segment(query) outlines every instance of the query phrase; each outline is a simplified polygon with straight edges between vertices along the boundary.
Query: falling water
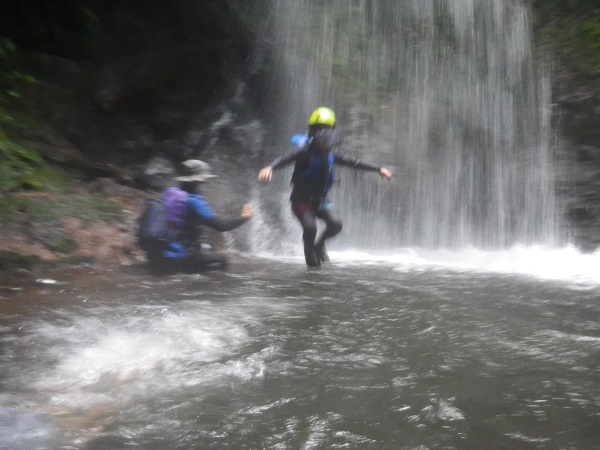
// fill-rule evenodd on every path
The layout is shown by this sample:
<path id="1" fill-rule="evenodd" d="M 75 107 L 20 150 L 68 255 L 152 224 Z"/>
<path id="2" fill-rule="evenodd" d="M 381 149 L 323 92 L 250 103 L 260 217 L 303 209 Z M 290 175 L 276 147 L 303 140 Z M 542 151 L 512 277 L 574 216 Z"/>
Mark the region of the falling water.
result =
<path id="1" fill-rule="evenodd" d="M 273 84 L 275 116 L 273 126 L 280 144 L 271 156 L 285 152 L 291 134 L 304 131 L 309 114 L 318 106 L 331 106 L 336 112 L 344 139 L 343 152 L 393 168 L 395 179 L 387 184 L 371 173 L 359 173 L 338 169 L 339 183 L 331 194 L 347 226 L 337 244 L 346 247 L 388 248 L 405 246 L 456 248 L 460 247 L 503 248 L 519 244 L 559 244 L 557 205 L 554 196 L 554 175 L 549 114 L 549 81 L 536 65 L 532 55 L 529 10 L 520 0 L 334 0 L 319 2 L 312 0 L 273 0 L 270 18 L 277 50 L 277 76 Z"/>

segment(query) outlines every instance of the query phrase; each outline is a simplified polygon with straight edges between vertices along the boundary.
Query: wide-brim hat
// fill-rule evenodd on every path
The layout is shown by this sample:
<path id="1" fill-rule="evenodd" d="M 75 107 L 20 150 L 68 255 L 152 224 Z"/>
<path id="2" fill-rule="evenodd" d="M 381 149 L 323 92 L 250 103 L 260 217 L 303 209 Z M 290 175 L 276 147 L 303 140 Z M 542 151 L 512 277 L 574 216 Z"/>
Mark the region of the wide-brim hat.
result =
<path id="1" fill-rule="evenodd" d="M 183 162 L 180 170 L 181 176 L 174 178 L 178 181 L 185 182 L 205 182 L 209 179 L 218 177 L 210 172 L 210 165 L 204 161 L 192 159 Z"/>

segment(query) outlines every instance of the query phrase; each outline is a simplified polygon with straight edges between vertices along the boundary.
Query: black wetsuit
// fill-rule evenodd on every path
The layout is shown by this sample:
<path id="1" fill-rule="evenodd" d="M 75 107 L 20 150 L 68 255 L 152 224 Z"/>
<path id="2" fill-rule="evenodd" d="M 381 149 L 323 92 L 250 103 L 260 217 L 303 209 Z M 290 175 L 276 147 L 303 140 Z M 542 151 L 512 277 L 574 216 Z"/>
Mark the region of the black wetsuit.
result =
<path id="1" fill-rule="evenodd" d="M 333 166 L 337 164 L 359 170 L 379 172 L 381 167 L 341 154 L 335 149 L 325 152 L 320 152 L 314 143 L 310 143 L 274 160 L 270 165 L 274 171 L 295 161 L 295 166 L 292 178 L 293 189 L 290 197 L 293 212 L 298 219 L 303 229 L 304 252 L 307 265 L 312 267 L 327 259 L 324 245 L 326 240 L 338 234 L 342 229 L 342 223 L 335 215 L 332 210 L 332 205 L 326 197 L 333 183 Z M 317 231 L 316 218 L 326 221 L 326 228 L 319 240 L 315 242 Z"/>

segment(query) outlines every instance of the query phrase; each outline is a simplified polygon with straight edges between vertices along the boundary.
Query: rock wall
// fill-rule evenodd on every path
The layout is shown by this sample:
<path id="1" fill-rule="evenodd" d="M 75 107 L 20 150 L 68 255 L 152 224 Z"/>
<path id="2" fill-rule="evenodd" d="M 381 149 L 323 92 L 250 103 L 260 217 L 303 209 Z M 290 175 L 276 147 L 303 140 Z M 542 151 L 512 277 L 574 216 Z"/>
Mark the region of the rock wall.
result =
<path id="1" fill-rule="evenodd" d="M 552 73 L 553 114 L 558 151 L 557 160 L 561 163 L 562 171 L 559 175 L 559 196 L 565 207 L 566 221 L 571 232 L 571 241 L 585 251 L 595 251 L 600 245 L 600 155 L 600 4 L 591 0 L 556 1 L 552 0 L 532 0 L 534 17 L 534 29 L 538 53 L 543 63 L 548 65 Z"/>

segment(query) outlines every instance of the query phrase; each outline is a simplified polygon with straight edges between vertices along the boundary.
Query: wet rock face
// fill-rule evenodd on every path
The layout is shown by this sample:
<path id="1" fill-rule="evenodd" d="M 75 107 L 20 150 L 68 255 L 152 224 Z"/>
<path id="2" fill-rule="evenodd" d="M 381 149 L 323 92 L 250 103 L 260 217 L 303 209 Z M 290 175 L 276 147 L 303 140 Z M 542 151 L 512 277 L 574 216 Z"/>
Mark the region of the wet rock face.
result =
<path id="1" fill-rule="evenodd" d="M 600 148 L 600 73 L 595 76 L 585 75 L 569 68 L 557 57 L 555 61 L 555 67 L 553 75 L 553 100 L 558 108 L 556 126 L 565 137 L 577 145 Z M 600 154 L 595 157 L 600 164 Z M 589 154 L 590 149 L 582 149 Z M 574 153 L 579 153 L 576 147 Z"/>
<path id="2" fill-rule="evenodd" d="M 22 206 L 0 225 L 0 271 L 14 271 L 20 269 L 35 271 L 39 268 L 48 268 L 67 265 L 92 264 L 105 267 L 139 264 L 145 261 L 144 255 L 136 245 L 137 221 L 142 209 L 147 192 L 126 187 L 110 179 L 105 179 L 88 185 L 79 183 L 69 187 L 68 191 L 58 194 L 46 193 L 44 197 L 38 198 L 15 194 L 13 200 L 19 201 Z"/>
<path id="3" fill-rule="evenodd" d="M 560 154 L 558 158 L 562 171 L 559 175 L 559 197 L 565 208 L 565 222 L 570 231 L 570 241 L 585 251 L 593 251 L 600 247 L 600 77 L 585 76 L 567 67 L 558 57 L 555 62 L 553 82 L 554 119 L 554 130 L 558 137 Z"/>
<path id="4" fill-rule="evenodd" d="M 586 251 L 593 251 L 600 247 L 600 148 L 586 145 L 579 145 L 573 142 L 563 141 L 562 169 L 561 180 L 558 186 L 558 194 L 564 207 L 566 227 L 570 230 L 570 242 Z"/>
<path id="5" fill-rule="evenodd" d="M 555 2 L 531 0 L 535 36 L 538 53 L 551 68 L 552 75 L 553 131 L 556 135 L 558 144 L 557 158 L 562 170 L 559 174 L 559 199 L 564 206 L 566 223 L 571 235 L 571 242 L 585 250 L 594 251 L 600 244 L 600 155 L 600 50 L 597 46 L 598 4 L 592 0 L 574 0 L 567 2 Z"/>

